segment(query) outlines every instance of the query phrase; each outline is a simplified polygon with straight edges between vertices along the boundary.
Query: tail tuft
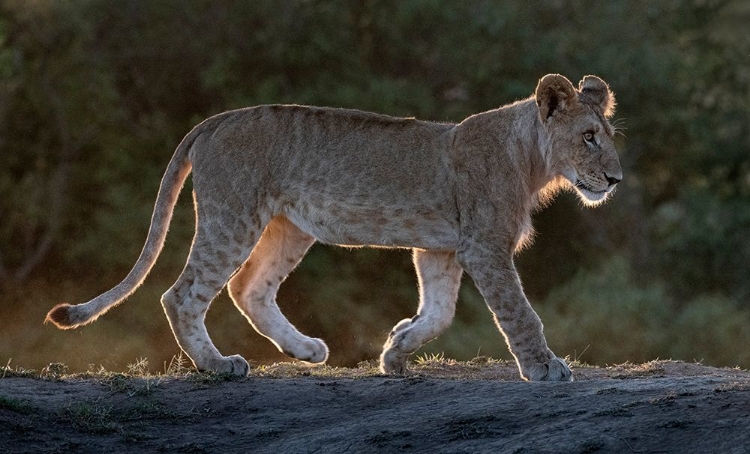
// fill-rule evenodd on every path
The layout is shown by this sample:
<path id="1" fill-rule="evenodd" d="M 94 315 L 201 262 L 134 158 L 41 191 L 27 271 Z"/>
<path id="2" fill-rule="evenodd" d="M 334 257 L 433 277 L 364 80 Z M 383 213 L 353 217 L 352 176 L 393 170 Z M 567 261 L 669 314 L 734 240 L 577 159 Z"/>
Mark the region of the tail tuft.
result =
<path id="1" fill-rule="evenodd" d="M 51 322 L 60 329 L 70 329 L 90 323 L 113 307 L 120 303 L 139 287 L 153 266 L 163 246 L 176 202 L 182 187 L 192 167 L 189 155 L 194 142 L 207 126 L 213 124 L 204 122 L 201 127 L 196 127 L 183 140 L 177 148 L 162 178 L 145 244 L 135 264 L 124 280 L 111 289 L 88 302 L 76 305 L 61 303 L 50 309 L 44 323 Z"/>
<path id="2" fill-rule="evenodd" d="M 67 303 L 60 303 L 51 309 L 46 316 L 44 323 L 51 322 L 57 327 L 61 329 L 69 329 L 74 328 L 76 324 L 70 320 L 70 311 L 71 305 Z"/>

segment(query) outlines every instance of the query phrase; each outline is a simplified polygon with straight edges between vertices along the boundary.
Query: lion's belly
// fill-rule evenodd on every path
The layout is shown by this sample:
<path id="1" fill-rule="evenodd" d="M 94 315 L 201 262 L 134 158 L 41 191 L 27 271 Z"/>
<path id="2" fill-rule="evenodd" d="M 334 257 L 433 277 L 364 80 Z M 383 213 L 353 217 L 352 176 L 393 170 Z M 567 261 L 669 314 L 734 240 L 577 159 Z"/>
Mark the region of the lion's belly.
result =
<path id="1" fill-rule="evenodd" d="M 284 215 L 302 230 L 323 243 L 347 246 L 367 246 L 403 248 L 417 248 L 439 250 L 454 250 L 458 243 L 458 228 L 441 213 L 433 209 L 398 207 L 364 207 L 330 202 L 321 205 L 301 202 L 285 207 Z"/>

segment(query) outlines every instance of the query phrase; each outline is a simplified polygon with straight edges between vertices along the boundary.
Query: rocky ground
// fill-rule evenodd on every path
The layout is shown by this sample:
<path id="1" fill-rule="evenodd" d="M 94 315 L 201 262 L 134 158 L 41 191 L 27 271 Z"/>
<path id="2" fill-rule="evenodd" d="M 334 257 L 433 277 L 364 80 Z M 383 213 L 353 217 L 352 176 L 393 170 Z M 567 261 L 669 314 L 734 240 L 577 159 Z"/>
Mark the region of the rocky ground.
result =
<path id="1" fill-rule="evenodd" d="M 63 365 L 52 365 L 39 372 L 5 368 L 0 379 L 0 451 L 12 453 L 79 452 L 155 453 L 160 452 L 211 453 L 420 453 L 595 453 L 750 453 L 750 372 L 669 361 L 601 368 L 573 364 L 576 381 L 569 383 L 528 383 L 520 380 L 514 364 L 482 358 L 463 363 L 437 358 L 420 360 L 405 377 L 380 376 L 372 363 L 351 369 L 325 367 L 310 369 L 289 363 L 256 368 L 247 379 L 177 370 L 159 376 L 136 370 L 128 374 L 104 372 L 67 375 Z"/>

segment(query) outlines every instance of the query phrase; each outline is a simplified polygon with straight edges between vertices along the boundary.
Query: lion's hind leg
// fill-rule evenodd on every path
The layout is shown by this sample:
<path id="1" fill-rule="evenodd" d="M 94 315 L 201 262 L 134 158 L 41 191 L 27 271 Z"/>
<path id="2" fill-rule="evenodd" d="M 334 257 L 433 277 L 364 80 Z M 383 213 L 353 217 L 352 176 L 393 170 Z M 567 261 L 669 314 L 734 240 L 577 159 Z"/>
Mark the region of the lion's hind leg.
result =
<path id="1" fill-rule="evenodd" d="M 393 328 L 384 346 L 384 350 L 381 356 L 381 371 L 385 373 L 403 373 L 406 369 L 407 358 L 424 344 L 441 334 L 450 324 L 453 318 L 463 270 L 457 262 L 454 253 L 419 250 L 414 250 L 414 261 L 419 281 L 420 303 L 417 315 L 410 319 L 404 319 Z"/>
<path id="2" fill-rule="evenodd" d="M 267 226 L 261 238 L 247 261 L 229 283 L 229 293 L 238 309 L 245 315 L 257 332 L 270 340 L 285 355 L 311 363 L 324 363 L 328 356 L 328 348 L 322 340 L 305 336 L 294 327 L 281 312 L 275 300 L 276 294 L 280 284 L 298 264 L 315 239 L 303 232 L 282 215 L 273 219 Z"/>
<path id="3" fill-rule="evenodd" d="M 177 281 L 162 297 L 162 304 L 171 328 L 180 347 L 191 359 L 199 370 L 207 370 L 245 376 L 249 370 L 248 362 L 239 355 L 223 357 L 209 337 L 205 324 L 205 315 L 211 302 L 226 284 L 230 277 L 247 258 L 260 235 L 263 222 L 259 220 L 254 227 L 242 217 L 229 212 L 218 205 L 198 204 L 198 212 L 196 233 L 186 265 Z"/>

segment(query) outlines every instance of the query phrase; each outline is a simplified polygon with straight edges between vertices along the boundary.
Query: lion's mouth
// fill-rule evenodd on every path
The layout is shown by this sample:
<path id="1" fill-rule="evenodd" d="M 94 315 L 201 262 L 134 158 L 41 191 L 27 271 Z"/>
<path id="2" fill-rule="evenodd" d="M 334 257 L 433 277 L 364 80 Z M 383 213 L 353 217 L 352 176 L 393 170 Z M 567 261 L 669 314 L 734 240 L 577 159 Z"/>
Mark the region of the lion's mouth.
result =
<path id="1" fill-rule="evenodd" d="M 576 180 L 575 187 L 579 189 L 581 189 L 594 194 L 598 194 L 602 195 L 608 192 L 609 192 L 610 188 L 608 188 L 604 190 L 596 190 L 592 188 L 580 180 Z"/>
<path id="2" fill-rule="evenodd" d="M 582 181 L 577 179 L 576 178 L 576 183 L 573 185 L 577 188 L 594 194 L 601 195 L 608 194 L 612 192 L 615 188 L 617 184 L 611 184 L 606 188 L 602 190 L 596 190 L 591 187 Z"/>

